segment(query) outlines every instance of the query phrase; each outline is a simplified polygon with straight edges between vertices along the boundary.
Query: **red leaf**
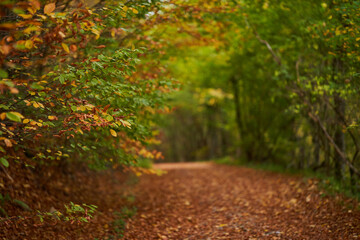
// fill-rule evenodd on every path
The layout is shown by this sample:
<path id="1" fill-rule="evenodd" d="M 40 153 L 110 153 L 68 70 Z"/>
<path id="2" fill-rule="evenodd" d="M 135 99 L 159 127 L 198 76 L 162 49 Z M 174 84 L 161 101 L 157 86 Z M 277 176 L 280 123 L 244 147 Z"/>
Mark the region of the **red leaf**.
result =
<path id="1" fill-rule="evenodd" d="M 110 106 L 110 104 L 109 104 L 105 106 L 103 110 L 103 113 L 104 111 L 105 113 Z"/>

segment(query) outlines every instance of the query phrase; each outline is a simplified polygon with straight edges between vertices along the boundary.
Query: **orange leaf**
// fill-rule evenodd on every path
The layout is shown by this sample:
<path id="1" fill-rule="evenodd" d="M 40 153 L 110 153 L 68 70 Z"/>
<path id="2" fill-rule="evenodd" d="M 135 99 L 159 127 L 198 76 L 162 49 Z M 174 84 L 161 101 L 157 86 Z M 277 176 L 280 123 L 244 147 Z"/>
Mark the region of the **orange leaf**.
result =
<path id="1" fill-rule="evenodd" d="M 37 0 L 31 0 L 30 2 L 33 7 L 35 10 L 39 10 L 40 8 L 40 2 Z"/>
<path id="2" fill-rule="evenodd" d="M 1 46 L 0 52 L 2 49 L 2 53 L 5 55 L 8 55 L 10 52 L 11 51 L 11 47 L 8 45 L 5 45 Z"/>
<path id="3" fill-rule="evenodd" d="M 8 147 L 12 147 L 13 146 L 10 140 L 8 139 L 4 139 L 5 145 Z"/>
<path id="4" fill-rule="evenodd" d="M 55 9 L 56 6 L 55 3 L 50 3 L 46 5 L 45 5 L 44 9 L 44 13 L 47 14 L 48 14 L 52 13 Z"/>
<path id="5" fill-rule="evenodd" d="M 72 52 L 76 52 L 77 50 L 77 46 L 73 44 L 74 45 L 70 45 L 70 49 Z"/>
<path id="6" fill-rule="evenodd" d="M 18 94 L 19 92 L 20 91 L 16 88 L 11 87 L 9 88 L 11 93 L 14 94 Z"/>
<path id="7" fill-rule="evenodd" d="M 99 46 L 94 47 L 97 49 L 105 48 L 107 46 L 103 45 L 99 45 Z"/>

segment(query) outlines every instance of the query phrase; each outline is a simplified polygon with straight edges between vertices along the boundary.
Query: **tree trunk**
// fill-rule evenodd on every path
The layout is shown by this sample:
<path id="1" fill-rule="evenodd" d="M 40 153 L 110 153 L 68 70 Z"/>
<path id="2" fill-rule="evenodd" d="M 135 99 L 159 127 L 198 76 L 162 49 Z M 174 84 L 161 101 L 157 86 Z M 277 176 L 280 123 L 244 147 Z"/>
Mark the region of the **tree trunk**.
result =
<path id="1" fill-rule="evenodd" d="M 334 140 L 335 143 L 344 154 L 345 152 L 345 138 L 341 122 L 342 122 L 340 118 L 337 113 L 336 122 L 336 127 L 335 131 Z M 334 155 L 335 169 L 335 177 L 340 181 L 343 177 L 345 168 L 344 164 L 340 155 L 335 151 Z M 343 116 L 345 116 L 345 101 L 337 94 L 335 94 L 334 99 L 335 106 L 336 110 L 336 112 L 342 115 Z"/>
<path id="2" fill-rule="evenodd" d="M 241 140 L 242 134 L 241 114 L 240 103 L 239 84 L 239 80 L 234 76 L 232 76 L 230 80 L 232 87 L 234 98 L 233 97 L 235 107 L 236 115 L 236 122 L 238 129 L 238 134 L 239 140 Z M 241 150 L 242 149 L 238 148 L 238 157 L 242 156 L 241 155 Z"/>

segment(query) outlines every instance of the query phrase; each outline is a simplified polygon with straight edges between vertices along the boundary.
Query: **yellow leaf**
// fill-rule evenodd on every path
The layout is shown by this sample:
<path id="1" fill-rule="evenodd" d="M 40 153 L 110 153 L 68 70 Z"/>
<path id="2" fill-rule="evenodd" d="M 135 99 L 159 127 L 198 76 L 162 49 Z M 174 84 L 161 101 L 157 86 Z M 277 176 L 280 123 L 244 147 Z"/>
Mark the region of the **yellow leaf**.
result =
<path id="1" fill-rule="evenodd" d="M 25 29 L 24 29 L 23 33 L 28 34 L 32 33 L 33 32 L 39 31 L 41 28 L 38 26 L 31 26 L 30 24 L 30 26 Z M 39 38 L 33 38 L 33 41 L 41 42 L 43 41 Z"/>
<path id="2" fill-rule="evenodd" d="M 82 134 L 83 134 L 83 132 L 79 127 L 78 131 Z"/>
<path id="3" fill-rule="evenodd" d="M 28 7 L 27 9 L 31 14 L 35 14 L 36 13 L 36 9 L 32 8 L 33 7 Z"/>
<path id="4" fill-rule="evenodd" d="M 336 29 L 335 34 L 337 36 L 341 35 L 341 31 L 338 29 Z"/>
<path id="5" fill-rule="evenodd" d="M 36 108 L 39 108 L 40 106 L 37 102 L 33 102 L 33 106 Z"/>
<path id="6" fill-rule="evenodd" d="M 69 46 L 68 48 L 67 44 L 63 43 L 61 43 L 62 46 L 65 51 L 65 52 L 70 53 Z"/>
<path id="7" fill-rule="evenodd" d="M 30 119 L 24 119 L 23 122 L 25 124 L 29 123 L 30 121 Z"/>
<path id="8" fill-rule="evenodd" d="M 123 11 L 127 12 L 128 10 L 128 8 L 129 7 L 125 6 L 121 9 L 123 9 Z"/>
<path id="9" fill-rule="evenodd" d="M 47 17 L 44 15 L 39 15 L 41 14 L 37 15 L 42 18 L 44 20 L 46 20 Z"/>
<path id="10" fill-rule="evenodd" d="M 138 10 L 133 8 L 132 11 L 134 14 L 138 14 Z"/>
<path id="11" fill-rule="evenodd" d="M 29 19 L 33 17 L 32 16 L 31 14 L 18 14 L 19 16 L 25 19 Z"/>
<path id="12" fill-rule="evenodd" d="M 48 119 L 51 120 L 56 120 L 56 116 L 48 116 Z"/>
<path id="13" fill-rule="evenodd" d="M 96 35 L 96 39 L 98 39 L 100 36 L 100 31 L 94 28 L 91 28 L 91 32 L 95 34 Z"/>
<path id="14" fill-rule="evenodd" d="M 33 41 L 31 40 L 26 40 L 25 42 L 25 46 L 28 50 L 29 49 L 33 48 Z"/>
<path id="15" fill-rule="evenodd" d="M 110 129 L 110 132 L 113 137 L 117 137 L 117 135 L 116 131 L 115 131 L 112 129 Z"/>
<path id="16" fill-rule="evenodd" d="M 120 120 L 123 126 L 126 127 L 130 128 L 131 130 L 131 123 L 127 122 L 129 121 L 123 120 L 122 119 Z"/>
<path id="17" fill-rule="evenodd" d="M 116 34 L 115 29 L 111 29 L 111 35 L 114 39 L 115 35 L 115 32 Z"/>
<path id="18" fill-rule="evenodd" d="M 44 13 L 46 14 L 50 14 L 51 13 L 55 10 L 56 6 L 55 3 L 50 3 L 46 5 L 45 5 L 44 9 Z"/>

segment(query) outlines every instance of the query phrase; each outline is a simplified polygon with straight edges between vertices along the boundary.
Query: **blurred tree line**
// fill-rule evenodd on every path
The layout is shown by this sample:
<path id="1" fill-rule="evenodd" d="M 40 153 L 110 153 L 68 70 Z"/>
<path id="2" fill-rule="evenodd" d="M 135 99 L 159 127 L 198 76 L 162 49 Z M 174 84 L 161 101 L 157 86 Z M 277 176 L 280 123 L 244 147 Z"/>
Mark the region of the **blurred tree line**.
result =
<path id="1" fill-rule="evenodd" d="M 158 147 L 168 161 L 193 161 L 227 157 L 255 163 L 274 163 L 293 168 L 304 168 L 327 173 L 359 190 L 359 108 L 360 23 L 360 1 L 334 0 L 315 1 L 293 0 L 284 2 L 279 0 L 233 1 L 187 1 L 188 15 L 181 17 L 188 25 L 167 26 L 167 32 L 162 35 L 171 34 L 176 40 L 169 46 L 168 53 L 162 60 L 178 80 L 183 83 L 183 89 L 171 97 L 172 111 L 170 116 L 160 117 L 160 130 L 163 143 Z M 173 9 L 181 8 L 174 1 Z M 181 34 L 174 36 L 173 31 Z"/>

